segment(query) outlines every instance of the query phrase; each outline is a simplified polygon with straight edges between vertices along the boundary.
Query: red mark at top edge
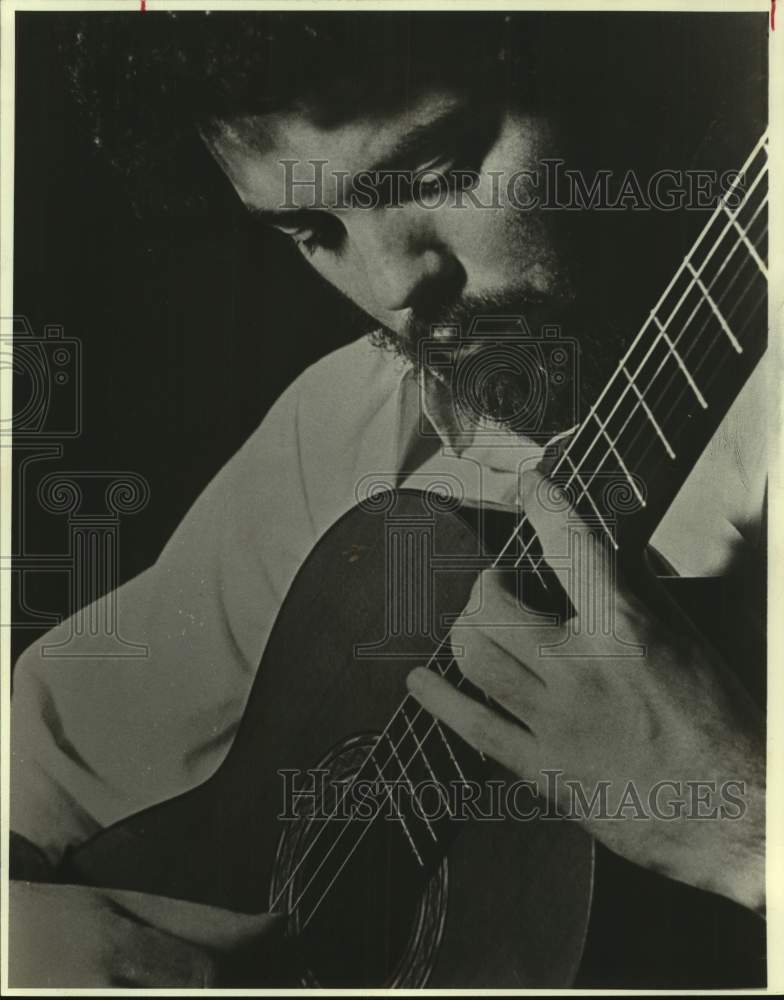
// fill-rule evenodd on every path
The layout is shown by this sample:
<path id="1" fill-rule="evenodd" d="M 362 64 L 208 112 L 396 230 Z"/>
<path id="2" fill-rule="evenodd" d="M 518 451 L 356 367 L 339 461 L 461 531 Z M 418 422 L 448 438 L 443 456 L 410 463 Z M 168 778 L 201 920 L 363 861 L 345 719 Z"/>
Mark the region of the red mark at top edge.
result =
<path id="1" fill-rule="evenodd" d="M 770 27 L 771 31 L 775 31 L 775 22 L 776 4 L 776 0 L 771 0 L 770 17 Z"/>
<path id="2" fill-rule="evenodd" d="M 146 0 L 140 0 L 140 11 L 145 13 L 146 9 Z M 775 0 L 771 1 L 775 3 Z"/>

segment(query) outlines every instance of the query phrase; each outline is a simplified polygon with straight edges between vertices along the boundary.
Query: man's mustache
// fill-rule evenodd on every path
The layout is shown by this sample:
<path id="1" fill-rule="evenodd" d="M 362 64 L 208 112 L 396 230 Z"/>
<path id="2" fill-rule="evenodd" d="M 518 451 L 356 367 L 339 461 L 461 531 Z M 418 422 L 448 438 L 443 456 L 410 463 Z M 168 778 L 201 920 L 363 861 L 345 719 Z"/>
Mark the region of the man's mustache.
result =
<path id="1" fill-rule="evenodd" d="M 480 344 L 482 339 L 506 335 L 522 335 L 539 336 L 543 329 L 574 327 L 576 307 L 573 299 L 528 295 L 524 296 L 474 295 L 464 297 L 434 315 L 424 316 L 413 312 L 400 332 L 384 329 L 382 338 L 391 343 L 415 365 L 419 368 L 423 345 L 434 341 L 453 343 L 463 340 Z"/>
<path id="2" fill-rule="evenodd" d="M 432 367 L 432 359 L 443 355 L 433 347 L 438 344 L 451 351 L 459 344 L 459 353 L 452 358 L 471 359 L 472 369 L 490 372 L 469 404 L 474 413 L 514 426 L 513 415 L 526 412 L 530 385 L 502 364 L 495 370 L 492 359 L 509 357 L 508 349 L 498 350 L 502 340 L 511 346 L 528 340 L 533 346 L 546 340 L 551 351 L 554 338 L 564 338 L 572 344 L 576 367 L 560 388 L 548 383 L 548 391 L 556 424 L 553 430 L 562 430 L 574 424 L 573 398 L 579 397 L 581 413 L 591 405 L 616 366 L 635 327 L 602 288 L 596 287 L 578 296 L 535 296 L 530 294 L 465 296 L 432 315 L 424 316 L 414 310 L 400 332 L 383 328 L 375 333 L 375 341 L 403 357 L 419 375 L 427 373 L 443 381 L 439 366 Z M 467 408 L 469 401 L 455 397 L 456 404 Z"/>

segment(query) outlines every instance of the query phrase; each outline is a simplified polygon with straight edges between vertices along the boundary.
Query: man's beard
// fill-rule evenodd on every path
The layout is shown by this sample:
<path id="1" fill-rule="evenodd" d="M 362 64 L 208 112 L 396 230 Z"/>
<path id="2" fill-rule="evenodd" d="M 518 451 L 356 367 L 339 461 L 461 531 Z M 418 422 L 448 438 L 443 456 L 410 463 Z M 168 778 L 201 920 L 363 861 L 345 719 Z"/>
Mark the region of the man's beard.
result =
<path id="1" fill-rule="evenodd" d="M 611 315 L 605 303 L 589 292 L 566 297 L 536 299 L 513 295 L 465 296 L 428 319 L 413 313 L 401 334 L 384 327 L 373 332 L 374 342 L 405 359 L 419 377 L 428 374 L 450 388 L 454 405 L 468 422 L 489 421 L 535 439 L 547 439 L 576 426 L 584 417 L 614 371 L 634 329 L 629 319 Z"/>

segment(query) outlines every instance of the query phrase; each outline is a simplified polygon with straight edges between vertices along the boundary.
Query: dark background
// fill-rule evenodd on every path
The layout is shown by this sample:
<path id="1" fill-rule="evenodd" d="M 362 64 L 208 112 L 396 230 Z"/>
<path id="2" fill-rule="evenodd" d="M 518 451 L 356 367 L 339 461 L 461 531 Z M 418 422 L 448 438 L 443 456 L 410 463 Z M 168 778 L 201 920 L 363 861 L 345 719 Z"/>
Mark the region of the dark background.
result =
<path id="1" fill-rule="evenodd" d="M 15 554 L 43 556 L 67 551 L 67 519 L 42 510 L 33 492 L 41 477 L 57 469 L 137 472 L 148 480 L 152 497 L 144 509 L 120 521 L 120 581 L 127 580 L 151 564 L 199 492 L 256 427 L 275 398 L 310 363 L 357 336 L 350 316 L 335 292 L 304 266 L 287 238 L 253 223 L 226 187 L 224 203 L 194 217 L 137 214 L 118 176 L 91 144 L 88 129 L 68 91 L 52 15 L 17 15 L 17 50 L 14 315 L 25 315 L 37 336 L 51 323 L 82 343 L 82 434 L 63 441 L 63 458 L 35 464 L 15 498 Z M 66 614 L 72 609 L 66 574 L 41 568 L 15 576 L 15 655 L 45 630 L 36 613 Z"/>
<path id="2" fill-rule="evenodd" d="M 70 94 L 57 43 L 64 15 L 29 13 L 16 16 L 15 314 L 26 317 L 37 336 L 51 323 L 82 344 L 82 428 L 78 437 L 41 441 L 62 444 L 61 457 L 33 462 L 15 488 L 14 648 L 17 653 L 80 601 L 71 591 L 68 572 L 46 567 L 46 558 L 68 552 L 68 518 L 43 510 L 34 490 L 42 477 L 54 470 L 136 472 L 150 484 L 150 501 L 141 511 L 120 519 L 119 583 L 150 566 L 198 493 L 259 423 L 273 401 L 304 367 L 357 336 L 356 316 L 330 288 L 304 266 L 287 239 L 253 224 L 222 180 L 211 178 L 220 193 L 208 212 L 139 215 L 118 176 L 92 142 L 90 132 Z M 757 79 L 733 97 L 744 117 L 724 167 L 737 167 L 756 138 L 765 100 L 766 16 L 734 16 L 732 32 L 723 20 L 716 42 L 706 24 L 718 24 L 716 15 L 679 19 L 692 32 L 656 33 L 665 18 L 649 14 L 652 52 L 680 76 L 678 87 L 728 88 L 739 67 L 754 67 Z M 652 254 L 639 262 L 642 304 L 666 281 L 704 217 L 658 220 L 672 231 L 672 253 Z M 694 132 L 717 135 L 727 146 L 726 122 L 696 122 Z M 713 61 L 709 79 L 690 56 L 703 36 L 702 55 Z M 204 153 L 204 172 L 218 171 Z M 680 38 L 678 51 L 667 47 Z"/>

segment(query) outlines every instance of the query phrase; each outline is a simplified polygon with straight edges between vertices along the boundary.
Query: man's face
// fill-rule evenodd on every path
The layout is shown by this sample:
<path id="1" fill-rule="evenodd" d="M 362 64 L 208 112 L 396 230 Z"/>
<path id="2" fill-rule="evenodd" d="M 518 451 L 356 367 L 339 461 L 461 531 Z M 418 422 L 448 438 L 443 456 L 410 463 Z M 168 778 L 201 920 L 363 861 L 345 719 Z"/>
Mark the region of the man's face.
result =
<path id="1" fill-rule="evenodd" d="M 574 295 L 571 268 L 556 214 L 519 209 L 526 181 L 522 177 L 514 189 L 518 204 L 509 200 L 509 178 L 516 172 L 538 170 L 542 159 L 556 154 L 555 134 L 547 119 L 498 107 L 488 110 L 452 93 L 430 93 L 399 112 L 360 118 L 330 127 L 321 126 L 304 112 L 243 117 L 217 123 L 207 142 L 249 211 L 289 235 L 312 267 L 376 321 L 400 352 L 416 362 L 418 346 L 437 323 L 468 324 L 475 315 L 524 315 L 534 336 L 542 323 L 558 323 L 573 307 Z M 404 191 L 391 199 L 385 187 L 369 208 L 350 200 L 351 183 L 368 171 L 416 173 L 472 171 L 479 175 L 472 198 L 439 186 L 418 188 L 414 198 Z M 486 415 L 503 420 L 506 386 L 498 386 Z M 317 202 L 313 183 L 318 171 L 324 182 Z M 312 161 L 327 161 L 316 169 Z"/>

